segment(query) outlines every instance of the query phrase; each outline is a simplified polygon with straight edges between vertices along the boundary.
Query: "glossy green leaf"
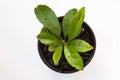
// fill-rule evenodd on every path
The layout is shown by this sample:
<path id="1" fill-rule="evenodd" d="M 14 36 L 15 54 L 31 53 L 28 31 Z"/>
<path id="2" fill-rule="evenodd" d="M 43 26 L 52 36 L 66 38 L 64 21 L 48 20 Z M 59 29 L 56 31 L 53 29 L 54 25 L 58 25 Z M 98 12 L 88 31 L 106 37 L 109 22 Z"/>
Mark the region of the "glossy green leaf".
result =
<path id="1" fill-rule="evenodd" d="M 63 46 L 61 45 L 62 46 L 58 46 L 55 50 L 53 54 L 53 61 L 55 65 L 57 65 L 61 57 L 62 53 Z"/>
<path id="2" fill-rule="evenodd" d="M 51 31 L 51 33 L 55 35 L 60 36 L 61 32 L 60 25 L 57 17 L 53 11 L 52 12 L 52 8 L 51 10 L 48 6 L 44 5 L 38 5 L 34 10 L 34 11 L 36 15 L 36 16 L 41 23 L 47 28 Z"/>
<path id="3" fill-rule="evenodd" d="M 80 33 L 83 21 L 84 21 L 85 11 L 85 7 L 84 7 L 80 9 L 78 13 L 74 16 L 70 24 L 69 30 L 68 33 L 68 39 L 69 41 L 77 37 Z"/>
<path id="4" fill-rule="evenodd" d="M 41 31 L 41 32 L 37 37 L 39 41 L 40 39 L 40 42 L 44 44 L 51 45 L 55 44 L 56 45 L 62 43 L 62 41 L 54 36 L 54 35 L 51 34 L 43 31 Z"/>
<path id="5" fill-rule="evenodd" d="M 68 29 L 71 21 L 73 17 L 77 12 L 77 9 L 72 9 L 68 11 L 65 15 L 63 19 L 62 26 L 63 33 L 65 37 L 68 35 Z"/>
<path id="6" fill-rule="evenodd" d="M 77 51 L 75 50 L 77 49 L 73 49 L 75 48 L 69 45 L 65 45 L 64 48 L 64 53 L 66 58 L 68 62 L 71 66 L 76 68 L 78 70 L 83 70 L 84 66 L 83 65 L 83 61 L 81 57 Z"/>
<path id="7" fill-rule="evenodd" d="M 93 49 L 93 46 L 92 46 L 87 42 L 83 40 L 79 39 L 74 39 L 76 40 L 72 40 L 70 43 L 70 45 L 74 47 L 78 52 L 85 52 L 89 51 Z"/>

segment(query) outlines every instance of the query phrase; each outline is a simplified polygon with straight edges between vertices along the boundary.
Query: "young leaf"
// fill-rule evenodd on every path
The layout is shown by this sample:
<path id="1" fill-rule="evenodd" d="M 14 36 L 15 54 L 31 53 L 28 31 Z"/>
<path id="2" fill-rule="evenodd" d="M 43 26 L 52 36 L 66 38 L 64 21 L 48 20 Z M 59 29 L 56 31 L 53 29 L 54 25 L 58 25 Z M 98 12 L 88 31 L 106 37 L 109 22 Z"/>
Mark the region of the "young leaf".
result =
<path id="1" fill-rule="evenodd" d="M 83 67 L 83 61 L 81 57 L 77 51 L 76 52 L 76 48 L 75 50 L 72 46 L 68 45 L 65 45 L 64 49 L 64 53 L 66 58 L 68 62 L 71 66 L 76 68 L 78 70 L 83 70 L 84 65 Z"/>
<path id="2" fill-rule="evenodd" d="M 34 11 L 36 15 L 36 16 L 41 23 L 49 29 L 52 33 L 53 34 L 54 34 L 58 36 L 60 36 L 61 32 L 60 25 L 56 15 L 55 14 L 52 10 L 52 8 L 51 10 L 48 6 L 44 5 L 38 5 L 34 10 Z"/>
<path id="3" fill-rule="evenodd" d="M 50 45 L 49 44 L 48 50 L 49 52 L 53 52 L 55 49 L 55 47 Z"/>
<path id="4" fill-rule="evenodd" d="M 48 50 L 49 52 L 53 52 L 56 48 L 58 45 L 49 45 Z"/>
<path id="5" fill-rule="evenodd" d="M 62 43 L 62 41 L 61 41 L 53 35 L 49 33 L 47 33 L 43 31 L 41 31 L 41 32 L 37 37 L 39 41 L 40 39 L 41 43 L 49 45 L 53 44 L 51 45 L 55 44 L 56 45 Z"/>
<path id="6" fill-rule="evenodd" d="M 62 50 L 63 46 L 61 45 L 59 46 L 58 46 L 55 50 L 53 54 L 53 61 L 55 65 L 57 65 L 60 59 L 62 54 Z"/>
<path id="7" fill-rule="evenodd" d="M 77 12 L 77 9 L 72 9 L 68 11 L 65 15 L 63 19 L 62 26 L 62 30 L 65 37 L 66 37 L 68 33 L 68 29 L 71 21 L 73 17 Z"/>
<path id="8" fill-rule="evenodd" d="M 69 41 L 77 37 L 80 33 L 83 21 L 84 21 L 85 11 L 85 7 L 84 7 L 80 9 L 78 13 L 74 16 L 70 24 L 68 34 L 68 39 Z"/>
<path id="9" fill-rule="evenodd" d="M 72 40 L 70 43 L 70 45 L 74 47 L 78 52 L 86 52 L 92 50 L 93 48 L 89 43 L 83 40 L 79 39 L 74 39 L 76 40 Z"/>

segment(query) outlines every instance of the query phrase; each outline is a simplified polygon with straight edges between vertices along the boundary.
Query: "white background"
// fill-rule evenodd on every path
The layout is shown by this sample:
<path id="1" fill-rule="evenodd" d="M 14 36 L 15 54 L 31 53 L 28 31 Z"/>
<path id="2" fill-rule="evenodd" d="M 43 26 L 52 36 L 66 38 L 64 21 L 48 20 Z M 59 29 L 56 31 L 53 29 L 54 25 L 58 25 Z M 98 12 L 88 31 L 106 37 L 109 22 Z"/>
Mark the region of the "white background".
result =
<path id="1" fill-rule="evenodd" d="M 120 40 L 119 36 L 120 32 L 120 1 L 118 0 L 0 0 L 0 80 L 120 80 Z M 80 9 L 83 6 L 87 7 L 86 8 L 86 14 L 85 21 L 90 25 L 94 32 L 96 37 L 97 42 L 97 46 L 94 58 L 93 59 L 89 65 L 81 72 L 81 71 L 71 74 L 63 74 L 55 72 L 48 68 L 42 61 L 39 56 L 37 49 L 37 41 L 36 36 L 40 31 L 42 26 L 37 19 L 34 13 L 34 8 L 39 4 L 45 4 L 52 8 L 55 12 L 57 16 L 61 16 L 65 14 L 69 9 L 74 8 Z"/>

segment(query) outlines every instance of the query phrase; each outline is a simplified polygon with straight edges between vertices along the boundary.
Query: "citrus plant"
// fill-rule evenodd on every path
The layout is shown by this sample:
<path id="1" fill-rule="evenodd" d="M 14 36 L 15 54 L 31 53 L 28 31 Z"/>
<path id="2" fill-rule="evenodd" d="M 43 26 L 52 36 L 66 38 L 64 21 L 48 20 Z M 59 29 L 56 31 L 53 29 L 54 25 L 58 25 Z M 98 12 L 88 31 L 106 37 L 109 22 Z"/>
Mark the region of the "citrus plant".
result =
<path id="1" fill-rule="evenodd" d="M 38 39 L 41 43 L 49 46 L 48 49 L 49 52 L 53 52 L 53 56 L 52 59 L 55 65 L 57 65 L 58 64 L 62 54 L 64 54 L 67 61 L 70 65 L 78 70 L 83 70 L 84 67 L 82 57 L 80 55 L 81 52 L 85 52 L 89 51 L 93 49 L 93 46 L 91 45 L 87 42 L 83 40 L 79 39 L 77 39 L 77 36 L 79 36 L 84 19 L 85 13 L 85 7 L 82 7 L 78 12 L 78 10 L 74 8 L 68 11 L 65 15 L 62 22 L 62 24 L 61 26 L 56 15 L 53 11 L 52 9 L 45 5 L 38 5 L 34 10 L 35 13 L 38 20 L 44 25 L 41 31 L 38 35 L 37 37 Z M 62 32 L 64 37 L 61 36 Z"/>

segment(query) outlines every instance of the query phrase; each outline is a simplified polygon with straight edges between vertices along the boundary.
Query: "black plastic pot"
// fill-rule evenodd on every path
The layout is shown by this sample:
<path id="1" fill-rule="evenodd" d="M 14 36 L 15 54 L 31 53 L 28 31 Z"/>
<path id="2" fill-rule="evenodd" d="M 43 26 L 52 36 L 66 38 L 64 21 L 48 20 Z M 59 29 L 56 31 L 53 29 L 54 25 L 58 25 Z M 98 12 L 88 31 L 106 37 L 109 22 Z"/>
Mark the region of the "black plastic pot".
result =
<path id="1" fill-rule="evenodd" d="M 54 64 L 52 60 L 52 57 L 53 53 L 49 52 L 48 51 L 48 46 L 47 46 L 43 44 L 39 42 L 41 41 L 38 41 L 38 48 L 39 54 L 41 58 L 46 65 L 53 70 L 57 72 L 64 73 L 71 73 L 79 71 L 77 70 L 68 63 L 65 58 L 64 53 L 64 51 L 58 65 L 57 66 L 55 65 Z M 83 39 L 84 40 L 91 44 L 94 48 L 93 50 L 86 52 L 83 54 L 79 53 L 81 56 L 83 60 L 84 66 L 84 67 L 88 65 L 92 59 L 94 55 L 96 47 L 96 40 L 93 32 L 89 26 L 85 21 L 82 25 L 82 30 L 80 34 L 77 38 Z M 61 25 L 63 18 L 64 17 L 59 17 L 60 18 L 58 18 Z"/>

